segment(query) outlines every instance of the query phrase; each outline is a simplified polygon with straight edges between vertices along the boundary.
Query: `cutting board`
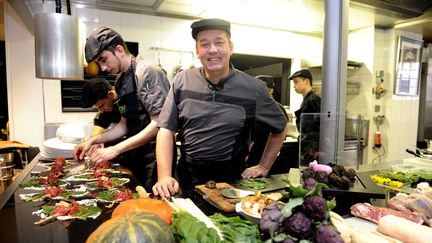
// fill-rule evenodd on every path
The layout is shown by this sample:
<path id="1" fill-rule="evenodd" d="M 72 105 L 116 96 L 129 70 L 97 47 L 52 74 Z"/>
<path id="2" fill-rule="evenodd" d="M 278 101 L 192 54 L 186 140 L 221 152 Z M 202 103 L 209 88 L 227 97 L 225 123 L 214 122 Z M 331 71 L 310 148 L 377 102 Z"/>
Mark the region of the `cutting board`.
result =
<path id="1" fill-rule="evenodd" d="M 240 199 L 230 199 L 226 198 L 220 193 L 221 189 L 228 188 L 233 188 L 232 186 L 224 182 L 220 182 L 222 183 L 216 183 L 216 188 L 212 189 L 205 187 L 205 185 L 199 185 L 195 186 L 203 195 L 204 199 L 208 201 L 211 204 L 223 211 L 229 213 L 234 212 L 236 203 L 240 202 Z"/>

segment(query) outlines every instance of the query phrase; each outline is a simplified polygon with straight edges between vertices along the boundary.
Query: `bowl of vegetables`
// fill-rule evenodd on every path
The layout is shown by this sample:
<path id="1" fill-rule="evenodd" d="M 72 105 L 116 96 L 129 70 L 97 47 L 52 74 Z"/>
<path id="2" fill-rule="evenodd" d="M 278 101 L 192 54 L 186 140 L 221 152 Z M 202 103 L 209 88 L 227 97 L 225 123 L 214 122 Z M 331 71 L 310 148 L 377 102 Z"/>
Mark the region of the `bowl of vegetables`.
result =
<path id="1" fill-rule="evenodd" d="M 262 210 L 268 205 L 280 199 L 282 195 L 281 193 L 273 193 L 265 195 L 260 192 L 257 192 L 256 195 L 250 196 L 243 198 L 240 202 L 236 204 L 236 212 L 241 215 L 246 219 L 257 224 L 259 224 L 261 217 Z"/>

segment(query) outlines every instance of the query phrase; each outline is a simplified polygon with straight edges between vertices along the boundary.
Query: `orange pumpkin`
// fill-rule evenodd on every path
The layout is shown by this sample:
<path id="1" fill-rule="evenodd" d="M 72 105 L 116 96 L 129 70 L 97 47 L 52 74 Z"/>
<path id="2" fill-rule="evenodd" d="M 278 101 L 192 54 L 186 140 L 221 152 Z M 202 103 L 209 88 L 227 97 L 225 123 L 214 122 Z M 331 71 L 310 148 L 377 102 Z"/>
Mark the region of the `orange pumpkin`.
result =
<path id="1" fill-rule="evenodd" d="M 86 74 L 93 75 L 97 75 L 99 72 L 100 71 L 99 68 L 98 63 L 97 65 L 96 61 L 93 61 L 89 63 L 88 64 L 84 69 Z"/>
<path id="2" fill-rule="evenodd" d="M 149 212 L 157 215 L 164 221 L 169 224 L 171 224 L 171 219 L 173 212 L 171 208 L 167 203 L 160 200 L 148 198 L 142 199 L 132 199 L 124 201 L 117 206 L 114 210 L 112 214 L 111 218 L 116 218 L 116 217 L 132 213 L 133 212 L 140 211 Z"/>

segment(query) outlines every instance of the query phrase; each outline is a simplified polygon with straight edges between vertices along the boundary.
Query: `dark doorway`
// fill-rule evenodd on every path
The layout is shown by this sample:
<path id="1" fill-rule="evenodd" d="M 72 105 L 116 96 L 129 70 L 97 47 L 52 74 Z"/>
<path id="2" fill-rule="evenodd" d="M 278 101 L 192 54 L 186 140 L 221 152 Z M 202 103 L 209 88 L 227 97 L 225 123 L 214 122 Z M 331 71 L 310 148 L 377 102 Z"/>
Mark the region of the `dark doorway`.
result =
<path id="1" fill-rule="evenodd" d="M 3 132 L 3 129 L 6 129 L 6 125 L 8 121 L 8 103 L 7 90 L 6 69 L 5 48 L 5 41 L 0 41 L 0 127 Z M 6 140 L 7 138 L 6 134 L 1 133 L 1 140 Z"/>
<path id="2" fill-rule="evenodd" d="M 275 84 L 274 92 L 273 95 L 274 99 L 283 105 L 289 106 L 289 82 L 288 78 L 290 72 L 291 60 L 287 58 L 283 58 L 263 56 L 240 54 L 233 54 L 231 58 L 231 62 L 235 68 L 244 72 L 252 76 L 263 75 L 268 75 L 273 76 Z"/>

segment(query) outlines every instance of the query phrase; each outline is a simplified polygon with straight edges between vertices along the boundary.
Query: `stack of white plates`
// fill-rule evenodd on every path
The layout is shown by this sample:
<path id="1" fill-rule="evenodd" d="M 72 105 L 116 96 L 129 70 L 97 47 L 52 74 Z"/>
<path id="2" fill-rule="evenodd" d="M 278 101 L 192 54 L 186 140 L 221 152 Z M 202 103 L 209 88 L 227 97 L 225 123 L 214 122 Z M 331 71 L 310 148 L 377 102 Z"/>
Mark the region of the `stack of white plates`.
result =
<path id="1" fill-rule="evenodd" d="M 69 158 L 73 157 L 73 151 L 76 144 L 72 143 L 66 143 L 57 138 L 53 138 L 44 141 L 41 153 L 41 156 L 47 158 L 52 158 L 54 159 L 60 156 L 67 158 Z"/>
<path id="2" fill-rule="evenodd" d="M 87 124 L 78 122 L 74 122 L 76 123 L 69 123 L 61 125 L 57 130 L 56 135 L 56 137 L 60 140 L 65 143 L 72 143 L 77 144 L 81 142 L 86 138 L 86 134 L 85 129 L 87 128 Z"/>

